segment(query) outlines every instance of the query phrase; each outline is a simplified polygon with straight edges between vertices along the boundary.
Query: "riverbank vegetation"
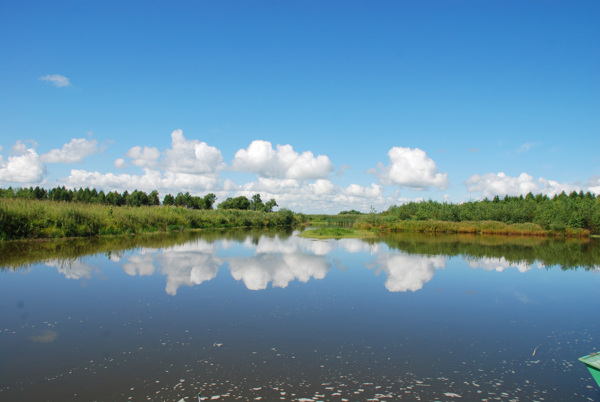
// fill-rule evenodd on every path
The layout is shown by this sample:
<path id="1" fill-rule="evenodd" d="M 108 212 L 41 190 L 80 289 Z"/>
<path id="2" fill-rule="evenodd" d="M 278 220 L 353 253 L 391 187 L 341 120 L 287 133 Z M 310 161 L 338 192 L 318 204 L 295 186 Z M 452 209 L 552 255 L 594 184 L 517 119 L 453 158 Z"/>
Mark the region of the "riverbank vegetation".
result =
<path id="1" fill-rule="evenodd" d="M 13 197 L 2 196 L 0 200 L 0 239 L 5 240 L 46 238 L 83 237 L 176 231 L 188 229 L 248 227 L 265 228 L 269 227 L 290 226 L 300 223 L 304 220 L 303 216 L 286 209 L 270 212 L 262 203 L 259 196 L 248 202 L 247 209 L 239 209 L 221 208 L 217 210 L 182 206 L 137 204 L 131 202 L 119 205 L 96 202 L 72 201 L 54 201 L 49 198 Z M 273 201 L 267 203 L 270 208 L 277 203 Z M 19 193 L 11 190 L 14 195 Z M 90 195 L 96 191 L 90 190 Z M 256 208 L 250 209 L 253 204 Z"/>
<path id="2" fill-rule="evenodd" d="M 433 201 L 413 202 L 397 206 L 391 206 L 388 210 L 378 214 L 374 213 L 362 214 L 355 211 L 345 211 L 335 216 L 319 215 L 312 215 L 308 217 L 318 225 L 341 225 L 361 230 L 385 232 L 452 233 L 551 236 L 585 237 L 600 234 L 600 198 L 590 193 L 574 192 L 568 195 L 564 193 L 551 197 L 540 194 L 534 196 L 532 193 L 520 197 L 507 196 L 503 198 L 497 197 L 491 200 L 473 201 L 457 204 Z"/>
<path id="3" fill-rule="evenodd" d="M 489 236 L 454 234 L 439 236 L 417 233 L 390 233 L 378 234 L 370 232 L 371 237 L 362 238 L 365 242 L 373 244 L 386 243 L 391 250 L 399 250 L 408 254 L 451 257 L 463 257 L 474 266 L 484 263 L 490 269 L 500 269 L 507 264 L 520 266 L 537 264 L 546 268 L 559 267 L 564 270 L 583 268 L 588 269 L 597 269 L 600 264 L 600 242 L 594 239 L 556 238 L 533 236 Z M 101 256 L 122 258 L 127 254 L 138 248 L 167 248 L 199 241 L 210 243 L 223 240 L 258 243 L 264 237 L 286 239 L 294 233 L 290 227 L 272 229 L 256 228 L 240 228 L 174 232 L 162 232 L 142 235 L 102 236 L 89 238 L 59 239 L 48 241 L 38 241 L 24 240 L 8 242 L 0 242 L 0 271 L 7 269 L 21 269 L 45 261 L 53 261 L 67 267 L 79 258 L 86 256 Z"/>
<path id="4" fill-rule="evenodd" d="M 299 236 L 301 237 L 319 239 L 327 239 L 334 238 L 332 239 L 351 238 L 374 238 L 378 235 L 375 232 L 366 230 L 360 230 L 352 228 L 336 227 L 322 227 L 324 228 L 309 229 L 302 232 Z"/>
<path id="5" fill-rule="evenodd" d="M 309 221 L 314 226 L 339 226 L 355 230 L 347 233 L 330 233 L 332 237 L 365 237 L 365 233 L 398 232 L 483 234 L 584 237 L 600 234 L 600 198 L 590 193 L 574 192 L 568 195 L 564 193 L 551 197 L 544 195 L 508 196 L 456 204 L 432 201 L 414 202 L 393 206 L 381 213 L 362 213 L 355 210 L 343 211 L 336 215 L 303 215 L 284 209 L 273 212 L 277 204 L 274 198 L 264 203 L 258 193 L 249 199 L 244 196 L 226 199 L 214 208 L 218 197 L 211 193 L 201 197 L 187 193 L 167 194 L 161 204 L 157 190 L 147 194 L 140 190 L 106 193 L 92 189 L 69 189 L 58 187 L 49 190 L 33 187 L 0 189 L 0 240 L 42 238 L 81 237 L 157 232 L 204 228 L 261 227 L 291 226 Z M 306 236 L 327 237 L 325 232 L 308 232 Z"/>

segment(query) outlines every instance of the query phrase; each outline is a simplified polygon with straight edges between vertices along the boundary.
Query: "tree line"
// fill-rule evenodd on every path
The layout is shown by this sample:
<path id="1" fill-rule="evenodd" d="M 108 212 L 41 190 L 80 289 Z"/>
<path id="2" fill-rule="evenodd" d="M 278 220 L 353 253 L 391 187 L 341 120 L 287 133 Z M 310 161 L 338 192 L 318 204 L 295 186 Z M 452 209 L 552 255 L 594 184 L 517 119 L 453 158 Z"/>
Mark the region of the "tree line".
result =
<path id="1" fill-rule="evenodd" d="M 67 189 L 65 186 L 53 188 L 49 190 L 38 187 L 0 189 L 0 198 L 49 200 L 63 202 L 72 202 L 116 206 L 130 206 L 134 207 L 149 206 L 176 206 L 190 209 L 213 210 L 217 198 L 215 194 L 210 193 L 202 197 L 180 192 L 176 195 L 166 194 L 161 204 L 158 190 L 153 190 L 149 194 L 137 189 L 130 193 L 126 190 L 122 193 L 115 191 L 106 192 L 92 188 Z M 220 209 L 227 210 L 228 209 L 249 210 L 271 212 L 277 204 L 274 198 L 264 203 L 259 194 L 255 194 L 250 200 L 246 196 L 230 197 L 217 206 Z"/>
<path id="2" fill-rule="evenodd" d="M 427 220 L 457 222 L 472 221 L 496 221 L 509 224 L 518 223 L 534 223 L 546 230 L 551 230 L 559 232 L 570 228 L 587 229 L 593 234 L 600 234 L 600 196 L 596 196 L 589 192 L 585 193 L 572 191 L 569 195 L 563 192 L 552 197 L 543 194 L 533 195 L 531 192 L 524 196 L 514 196 L 496 197 L 479 201 L 471 201 L 459 204 L 433 201 L 413 202 L 398 206 L 394 205 L 381 214 L 394 220 Z"/>

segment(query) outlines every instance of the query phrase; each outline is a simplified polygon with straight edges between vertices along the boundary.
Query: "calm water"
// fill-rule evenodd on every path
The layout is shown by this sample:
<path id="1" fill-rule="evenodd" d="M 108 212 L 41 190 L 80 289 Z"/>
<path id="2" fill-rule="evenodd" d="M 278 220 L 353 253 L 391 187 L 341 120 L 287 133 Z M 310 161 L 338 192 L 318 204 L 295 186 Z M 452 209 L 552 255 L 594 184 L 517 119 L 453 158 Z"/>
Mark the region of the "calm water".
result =
<path id="1" fill-rule="evenodd" d="M 209 232 L 167 236 L 37 244 L 25 243 L 3 244 L 0 254 L 0 400 L 82 400 L 196 400 L 198 391 L 207 400 L 418 400 L 562 400 L 600 400 L 600 390 L 577 358 L 600 349 L 600 242 L 560 241 L 509 238 L 393 236 L 377 241 L 344 240 L 314 241 L 298 238 L 295 233 L 257 232 Z"/>

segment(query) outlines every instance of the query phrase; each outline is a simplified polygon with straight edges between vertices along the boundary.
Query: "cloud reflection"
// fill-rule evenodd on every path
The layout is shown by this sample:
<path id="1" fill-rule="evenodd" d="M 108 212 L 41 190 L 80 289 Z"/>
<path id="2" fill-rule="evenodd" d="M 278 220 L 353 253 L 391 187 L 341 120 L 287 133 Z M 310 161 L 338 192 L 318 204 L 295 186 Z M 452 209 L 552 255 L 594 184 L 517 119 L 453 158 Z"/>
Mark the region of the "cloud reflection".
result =
<path id="1" fill-rule="evenodd" d="M 266 289 L 269 283 L 272 282 L 272 286 L 284 288 L 292 281 L 297 279 L 301 282 L 308 282 L 310 278 L 321 279 L 325 277 L 331 266 L 324 257 L 320 256 L 297 253 L 292 254 L 260 254 L 254 257 L 238 258 L 232 258 L 228 260 L 232 276 L 235 280 L 242 280 L 247 288 L 251 290 L 259 290 Z"/>
<path id="2" fill-rule="evenodd" d="M 436 269 L 445 268 L 446 264 L 446 258 L 441 256 L 430 257 L 428 256 L 401 254 L 380 254 L 375 262 L 376 273 L 383 272 L 388 276 L 384 286 L 391 292 L 397 292 L 416 291 L 421 289 L 425 283 L 429 282 L 433 277 Z"/>
<path id="3" fill-rule="evenodd" d="M 507 260 L 503 257 L 497 258 L 492 258 L 486 257 L 477 259 L 473 258 L 465 257 L 464 260 L 470 267 L 475 269 L 479 268 L 483 269 L 487 271 L 494 271 L 501 272 L 506 269 L 513 267 L 517 268 L 519 272 L 523 273 L 533 268 L 533 265 L 525 262 L 514 263 Z M 544 268 L 543 264 L 537 263 L 537 268 Z"/>
<path id="4" fill-rule="evenodd" d="M 143 249 L 140 254 L 128 257 L 122 268 L 128 275 L 135 276 L 153 275 L 157 266 L 160 273 L 168 277 L 165 290 L 167 294 L 175 296 L 180 287 L 197 285 L 215 278 L 222 262 L 216 255 L 216 245 L 202 241 L 194 242 L 166 249 Z"/>
<path id="5" fill-rule="evenodd" d="M 133 276 L 139 275 L 140 276 L 150 276 L 154 273 L 155 269 L 154 262 L 154 256 L 149 254 L 140 254 L 128 258 L 128 262 L 123 264 L 123 269 L 128 275 Z"/>
<path id="6" fill-rule="evenodd" d="M 77 280 L 82 279 L 90 279 L 95 268 L 90 265 L 85 263 L 80 260 L 51 260 L 44 263 L 50 267 L 55 267 L 59 273 L 63 274 L 67 279 L 73 279 Z"/>

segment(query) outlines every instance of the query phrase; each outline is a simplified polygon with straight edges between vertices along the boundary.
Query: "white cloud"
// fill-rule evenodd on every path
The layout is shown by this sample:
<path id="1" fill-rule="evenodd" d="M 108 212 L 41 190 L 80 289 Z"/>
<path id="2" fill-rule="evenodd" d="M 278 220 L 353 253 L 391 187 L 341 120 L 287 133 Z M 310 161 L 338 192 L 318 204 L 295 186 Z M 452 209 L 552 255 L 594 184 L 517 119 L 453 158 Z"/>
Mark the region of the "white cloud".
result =
<path id="1" fill-rule="evenodd" d="M 370 187 L 366 187 L 355 184 L 350 185 L 344 189 L 342 189 L 342 194 L 348 196 L 366 198 L 376 198 L 381 196 L 383 192 L 383 187 L 374 183 L 372 183 Z"/>
<path id="2" fill-rule="evenodd" d="M 165 151 L 165 158 L 163 162 L 165 167 L 166 171 L 173 173 L 202 174 L 216 173 L 225 167 L 220 150 L 205 143 L 198 140 L 187 140 L 183 135 L 182 130 L 175 130 L 171 133 L 172 143 L 172 148 Z"/>
<path id="3" fill-rule="evenodd" d="M 85 186 L 91 186 L 101 189 L 120 190 L 120 191 L 136 189 L 148 192 L 154 190 L 161 192 L 202 192 L 209 191 L 216 192 L 220 184 L 219 173 L 225 166 L 222 160 L 221 152 L 216 148 L 199 141 L 185 139 L 181 130 L 176 130 L 171 133 L 172 141 L 172 148 L 165 151 L 165 159 L 159 162 L 160 152 L 157 148 L 136 146 L 131 148 L 127 153 L 133 165 L 143 168 L 144 173 L 140 175 L 92 172 L 83 170 L 72 170 L 69 177 L 61 179 L 66 185 L 74 187 Z M 124 158 L 117 158 L 114 163 L 116 167 L 121 168 L 128 165 Z"/>
<path id="4" fill-rule="evenodd" d="M 9 156 L 6 162 L 0 155 L 0 182 L 31 183 L 39 183 L 42 179 L 46 172 L 46 169 L 40 158 L 34 149 L 22 149 L 21 144 L 23 143 L 17 142 L 16 148 L 19 152 L 19 155 L 13 156 Z"/>
<path id="5" fill-rule="evenodd" d="M 154 147 L 147 147 L 133 146 L 127 153 L 127 157 L 133 159 L 132 164 L 136 166 L 143 167 L 153 168 L 156 166 L 160 153 L 158 149 Z"/>
<path id="6" fill-rule="evenodd" d="M 53 74 L 55 75 L 48 75 L 40 77 L 40 80 L 50 82 L 53 86 L 58 87 L 67 87 L 71 85 L 71 84 L 68 78 L 64 76 L 57 74 Z"/>
<path id="7" fill-rule="evenodd" d="M 70 176 L 62 180 L 67 187 L 75 188 L 76 187 L 93 187 L 99 189 L 130 191 L 136 188 L 140 190 L 146 191 L 150 189 L 162 188 L 161 183 L 162 178 L 160 172 L 151 170 L 146 170 L 144 175 L 116 174 L 111 173 L 103 174 L 96 171 L 92 172 L 78 169 L 74 169 L 70 171 Z"/>
<path id="8" fill-rule="evenodd" d="M 313 183 L 289 179 L 280 179 L 259 177 L 257 182 L 250 182 L 237 186 L 231 182 L 225 183 L 224 190 L 234 191 L 236 196 L 242 195 L 248 197 L 259 193 L 263 199 L 275 198 L 279 206 L 288 208 L 298 212 L 331 213 L 336 213 L 342 210 L 354 209 L 366 212 L 373 206 L 382 209 L 398 202 L 394 199 L 383 196 L 383 187 L 374 183 L 369 186 L 360 186 L 354 183 L 345 188 L 340 187 L 325 179 L 317 180 Z"/>
<path id="9" fill-rule="evenodd" d="M 536 182 L 532 176 L 524 172 L 517 177 L 507 176 L 503 171 L 497 174 L 491 173 L 487 173 L 483 175 L 472 175 L 466 183 L 468 191 L 473 192 L 481 192 L 482 196 L 490 198 L 497 195 L 502 196 L 507 195 L 512 196 L 525 195 L 530 192 L 534 194 L 542 193 L 551 197 L 564 191 L 567 193 L 574 191 L 579 191 L 580 187 L 541 178 Z"/>
<path id="10" fill-rule="evenodd" d="M 484 197 L 492 197 L 498 195 L 516 195 L 525 194 L 538 191 L 538 186 L 533 181 L 533 177 L 523 172 L 519 177 L 511 177 L 500 171 L 498 174 L 491 173 L 487 173 L 482 176 L 476 174 L 471 176 L 466 183 L 468 191 L 473 192 L 481 192 Z"/>
<path id="11" fill-rule="evenodd" d="M 277 145 L 276 149 L 273 149 L 272 145 L 269 141 L 254 140 L 247 149 L 241 149 L 236 152 L 232 165 L 235 170 L 252 172 L 258 174 L 260 177 L 271 178 L 305 180 L 321 179 L 327 177 L 333 170 L 333 165 L 327 156 L 321 155 L 315 157 L 313 153 L 309 151 L 298 154 L 298 152 L 294 151 L 291 145 Z"/>
<path id="12" fill-rule="evenodd" d="M 309 186 L 313 189 L 313 190 L 315 194 L 327 194 L 331 195 L 336 193 L 337 189 L 335 185 L 330 181 L 329 180 L 319 179 Z"/>
<path id="13" fill-rule="evenodd" d="M 426 153 L 418 148 L 413 149 L 401 147 L 394 147 L 387 153 L 391 163 L 385 168 L 380 162 L 378 166 L 379 171 L 375 169 L 370 169 L 368 173 L 374 174 L 380 178 L 382 184 L 404 186 L 414 189 L 426 189 L 430 187 L 437 187 L 442 190 L 449 186 L 447 173 L 438 173 L 437 165 L 431 158 L 427 157 Z"/>
<path id="14" fill-rule="evenodd" d="M 62 149 L 54 149 L 45 154 L 41 154 L 40 158 L 43 162 L 52 163 L 72 163 L 81 162 L 86 157 L 94 154 L 98 152 L 97 140 L 90 140 L 83 138 L 74 138 L 68 143 L 63 145 Z"/>
<path id="15" fill-rule="evenodd" d="M 545 194 L 551 197 L 558 194 L 562 193 L 563 191 L 568 194 L 574 191 L 578 192 L 582 190 L 580 186 L 574 186 L 567 183 L 560 183 L 552 180 L 548 180 L 541 178 L 537 180 L 541 185 L 541 193 Z"/>
<path id="16" fill-rule="evenodd" d="M 114 163 L 114 166 L 118 168 L 123 168 L 127 166 L 127 162 L 122 158 L 117 158 Z"/>
<path id="17" fill-rule="evenodd" d="M 144 175 L 119 174 L 94 172 L 73 169 L 67 178 L 61 179 L 67 187 L 84 187 L 88 186 L 100 189 L 120 190 L 120 191 L 136 189 L 148 192 L 154 190 L 158 190 L 159 192 L 214 191 L 218 186 L 219 181 L 218 177 L 209 175 L 196 175 L 181 173 L 172 173 L 168 172 L 163 175 L 159 170 L 144 169 Z"/>
<path id="18" fill-rule="evenodd" d="M 588 180 L 588 191 L 589 191 L 596 194 L 596 195 L 600 195 L 600 176 L 594 176 Z"/>
<path id="19" fill-rule="evenodd" d="M 11 148 L 11 153 L 14 155 L 22 155 L 27 153 L 29 149 L 35 149 L 38 145 L 36 141 L 32 140 L 20 141 L 22 140 L 17 140 L 13 146 Z"/>

